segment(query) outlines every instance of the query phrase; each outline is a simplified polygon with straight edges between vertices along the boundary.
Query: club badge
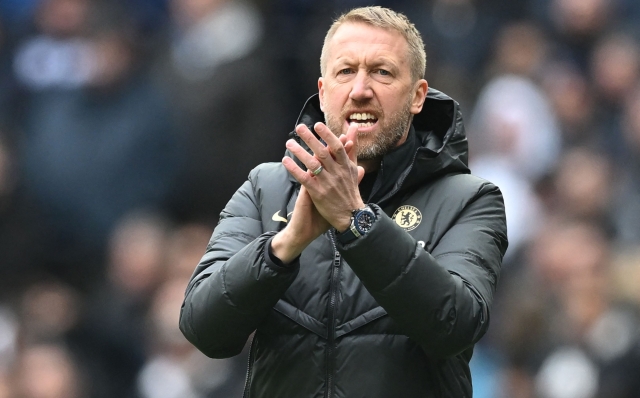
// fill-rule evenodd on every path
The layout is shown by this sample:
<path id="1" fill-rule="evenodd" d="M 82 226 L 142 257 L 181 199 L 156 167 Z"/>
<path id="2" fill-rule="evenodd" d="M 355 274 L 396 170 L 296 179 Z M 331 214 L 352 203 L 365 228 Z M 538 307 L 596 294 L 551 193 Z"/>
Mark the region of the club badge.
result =
<path id="1" fill-rule="evenodd" d="M 398 225 L 407 231 L 413 230 L 421 223 L 422 219 L 422 214 L 416 207 L 408 205 L 401 206 L 393 213 L 392 218 Z"/>

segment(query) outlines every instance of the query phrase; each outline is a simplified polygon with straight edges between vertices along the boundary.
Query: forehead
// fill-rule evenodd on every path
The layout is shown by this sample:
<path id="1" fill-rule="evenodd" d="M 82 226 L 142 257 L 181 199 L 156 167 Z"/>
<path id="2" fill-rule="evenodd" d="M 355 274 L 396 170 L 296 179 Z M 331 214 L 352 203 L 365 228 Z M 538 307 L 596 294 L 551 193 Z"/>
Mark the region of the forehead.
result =
<path id="1" fill-rule="evenodd" d="M 404 64 L 407 60 L 408 48 L 407 41 L 401 33 L 392 29 L 386 29 L 359 22 L 346 22 L 338 28 L 329 42 L 327 49 L 328 61 L 331 62 L 344 57 L 356 57 L 356 58 L 377 56 L 394 58 L 396 62 Z"/>

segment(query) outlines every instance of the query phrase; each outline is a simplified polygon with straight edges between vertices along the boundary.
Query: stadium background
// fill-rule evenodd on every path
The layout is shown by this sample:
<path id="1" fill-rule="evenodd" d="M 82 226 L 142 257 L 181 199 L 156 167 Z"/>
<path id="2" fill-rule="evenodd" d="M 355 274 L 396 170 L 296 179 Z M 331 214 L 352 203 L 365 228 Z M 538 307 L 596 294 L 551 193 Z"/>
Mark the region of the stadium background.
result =
<path id="1" fill-rule="evenodd" d="M 177 330 L 177 317 L 186 282 L 205 248 L 220 209 L 254 166 L 263 161 L 279 161 L 302 102 L 316 90 L 321 42 L 331 20 L 340 11 L 370 3 L 365 1 L 245 0 L 0 0 L 0 398 L 129 398 L 240 397 L 245 375 L 246 357 L 211 361 L 194 350 Z M 390 0 L 377 3 L 405 12 L 424 35 L 428 56 L 427 77 L 429 84 L 459 100 L 467 124 L 472 172 L 499 184 L 506 198 L 510 243 L 487 335 L 478 346 L 472 363 L 475 398 L 640 398 L 640 356 L 638 312 L 640 299 L 640 4 L 637 0 Z"/>

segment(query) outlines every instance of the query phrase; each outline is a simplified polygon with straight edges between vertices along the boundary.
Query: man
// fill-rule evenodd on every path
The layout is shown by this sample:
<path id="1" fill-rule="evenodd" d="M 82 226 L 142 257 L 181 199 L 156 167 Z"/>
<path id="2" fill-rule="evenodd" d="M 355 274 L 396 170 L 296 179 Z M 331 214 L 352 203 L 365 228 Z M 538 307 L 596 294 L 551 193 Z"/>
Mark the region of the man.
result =
<path id="1" fill-rule="evenodd" d="M 282 164 L 264 164 L 255 169 L 227 205 L 205 253 L 188 286 L 179 324 L 186 337 L 204 353 L 215 358 L 237 355 L 253 332 L 245 397 L 386 397 L 470 397 L 472 393 L 469 365 L 473 347 L 488 327 L 489 311 L 507 241 L 502 195 L 493 184 L 470 175 L 467 166 L 467 146 L 457 102 L 434 90 L 429 90 L 424 78 L 425 56 L 420 34 L 404 16 L 378 6 L 356 9 L 340 17 L 329 30 L 322 50 L 319 94 L 306 102 Z"/>

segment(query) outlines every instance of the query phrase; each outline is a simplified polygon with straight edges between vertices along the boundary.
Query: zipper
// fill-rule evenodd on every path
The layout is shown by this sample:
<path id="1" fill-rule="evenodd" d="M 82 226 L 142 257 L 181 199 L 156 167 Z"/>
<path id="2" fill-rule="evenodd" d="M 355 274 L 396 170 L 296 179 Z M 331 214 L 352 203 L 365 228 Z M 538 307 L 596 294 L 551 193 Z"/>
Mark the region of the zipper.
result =
<path id="1" fill-rule="evenodd" d="M 333 265 L 331 269 L 330 296 L 328 315 L 328 340 L 326 352 L 326 367 L 327 387 L 325 397 L 330 398 L 333 396 L 333 377 L 335 361 L 334 355 L 335 333 L 335 309 L 337 298 L 338 286 L 340 270 L 341 256 L 337 248 L 335 241 L 334 232 L 330 230 L 330 235 L 332 246 L 334 253 Z"/>
<path id="2" fill-rule="evenodd" d="M 254 352 L 254 345 L 256 338 L 255 333 L 254 336 L 251 341 L 248 359 L 248 364 L 244 390 L 243 394 L 243 398 L 249 398 L 250 392 L 250 381 L 252 373 L 252 369 Z"/>
<path id="3" fill-rule="evenodd" d="M 383 202 L 397 193 L 402 185 L 409 174 L 415 163 L 416 158 L 419 151 L 419 148 L 414 154 L 411 163 L 409 167 L 403 174 L 399 179 L 395 189 L 393 189 L 386 195 L 377 202 L 378 204 L 382 204 Z"/>

